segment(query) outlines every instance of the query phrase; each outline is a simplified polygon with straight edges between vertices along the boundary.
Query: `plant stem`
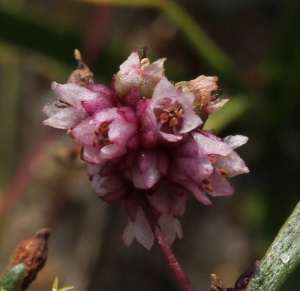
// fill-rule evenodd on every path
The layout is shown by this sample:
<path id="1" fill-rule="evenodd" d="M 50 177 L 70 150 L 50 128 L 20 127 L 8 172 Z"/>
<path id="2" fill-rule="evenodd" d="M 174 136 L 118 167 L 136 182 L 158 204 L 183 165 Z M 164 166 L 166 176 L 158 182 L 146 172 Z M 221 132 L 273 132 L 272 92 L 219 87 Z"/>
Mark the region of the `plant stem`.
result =
<path id="1" fill-rule="evenodd" d="M 279 232 L 277 236 L 259 265 L 253 275 L 251 276 L 250 281 L 247 287 L 247 291 L 275 291 L 279 290 L 285 281 L 300 262 L 300 201 Z"/>
<path id="2" fill-rule="evenodd" d="M 147 199 L 145 193 L 139 192 L 139 199 L 141 207 L 150 225 L 156 241 L 157 241 L 160 248 L 166 260 L 169 267 L 179 282 L 179 283 L 184 291 L 193 291 L 195 290 L 192 286 L 187 276 L 180 265 L 171 249 L 171 248 L 165 237 L 165 236 L 160 227 L 157 220 Z"/>

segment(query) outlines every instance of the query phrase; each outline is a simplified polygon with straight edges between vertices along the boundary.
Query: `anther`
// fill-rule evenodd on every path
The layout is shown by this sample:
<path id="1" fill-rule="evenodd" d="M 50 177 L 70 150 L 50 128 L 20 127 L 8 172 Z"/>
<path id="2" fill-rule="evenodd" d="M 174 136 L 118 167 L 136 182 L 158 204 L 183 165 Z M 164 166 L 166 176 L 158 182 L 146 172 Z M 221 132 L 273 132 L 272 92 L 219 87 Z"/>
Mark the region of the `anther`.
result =
<path id="1" fill-rule="evenodd" d="M 206 178 L 202 180 L 203 183 L 208 185 L 210 182 L 209 178 Z"/>
<path id="2" fill-rule="evenodd" d="M 176 114 L 177 117 L 180 117 L 183 113 L 183 108 L 180 107 L 177 111 Z"/>
<path id="3" fill-rule="evenodd" d="M 220 174 L 224 176 L 228 175 L 229 171 L 229 170 L 225 168 L 221 168 L 220 170 Z"/>
<path id="4" fill-rule="evenodd" d="M 211 185 L 207 185 L 203 188 L 206 190 L 210 192 L 214 191 L 213 190 L 213 187 Z"/>
<path id="5" fill-rule="evenodd" d="M 173 117 L 172 117 L 169 123 L 170 126 L 174 126 L 178 124 L 178 122 L 177 118 Z"/>
<path id="6" fill-rule="evenodd" d="M 209 159 L 211 163 L 215 163 L 216 161 L 216 157 L 213 155 L 209 155 Z"/>
<path id="7" fill-rule="evenodd" d="M 169 118 L 168 114 L 164 112 L 164 114 L 163 112 L 160 116 L 160 119 L 161 123 L 166 123 L 167 122 Z"/>

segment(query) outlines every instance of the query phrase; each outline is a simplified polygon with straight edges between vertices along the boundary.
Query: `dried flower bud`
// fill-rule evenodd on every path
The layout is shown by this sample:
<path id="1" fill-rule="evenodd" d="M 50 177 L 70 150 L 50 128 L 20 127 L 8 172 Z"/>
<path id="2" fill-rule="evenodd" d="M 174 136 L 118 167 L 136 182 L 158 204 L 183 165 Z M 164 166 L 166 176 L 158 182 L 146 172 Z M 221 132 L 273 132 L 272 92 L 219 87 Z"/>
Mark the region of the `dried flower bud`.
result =
<path id="1" fill-rule="evenodd" d="M 90 71 L 88 67 L 82 60 L 80 52 L 76 49 L 74 53 L 75 58 L 78 62 L 78 65 L 77 69 L 73 71 L 69 78 L 67 83 L 70 83 L 79 85 L 85 87 L 89 83 L 93 83 L 94 81 L 94 76 L 92 72 Z"/>
<path id="2" fill-rule="evenodd" d="M 209 291 L 225 291 L 226 289 L 222 282 L 217 276 L 218 275 L 212 274 L 211 275 L 211 282 L 212 286 L 211 284 L 210 289 Z"/>
<path id="3" fill-rule="evenodd" d="M 15 250 L 12 256 L 9 264 L 7 269 L 11 269 L 16 265 L 23 262 L 26 266 L 26 273 L 20 289 L 22 291 L 27 289 L 31 283 L 36 277 L 38 272 L 42 269 L 45 264 L 47 257 L 47 253 L 48 249 L 47 244 L 47 240 L 50 235 L 50 229 L 45 228 L 39 230 L 31 237 L 21 242 Z"/>

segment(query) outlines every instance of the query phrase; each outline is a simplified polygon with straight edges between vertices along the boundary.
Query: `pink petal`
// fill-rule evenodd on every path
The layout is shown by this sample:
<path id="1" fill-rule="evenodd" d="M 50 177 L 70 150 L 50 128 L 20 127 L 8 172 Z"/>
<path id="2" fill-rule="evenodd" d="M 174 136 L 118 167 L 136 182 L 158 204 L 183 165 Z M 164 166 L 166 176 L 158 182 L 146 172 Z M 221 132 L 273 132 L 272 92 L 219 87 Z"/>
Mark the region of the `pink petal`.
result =
<path id="1" fill-rule="evenodd" d="M 206 109 L 207 113 L 208 111 L 210 115 L 211 114 L 216 112 L 222 108 L 228 101 L 229 103 L 229 99 L 223 99 L 221 100 L 215 104 L 207 106 Z"/>
<path id="2" fill-rule="evenodd" d="M 240 135 L 232 136 L 231 135 L 224 138 L 224 142 L 229 145 L 232 149 L 234 149 L 244 144 L 248 141 L 248 137 Z"/>
<path id="3" fill-rule="evenodd" d="M 141 77 L 140 74 L 140 62 L 138 54 L 136 51 L 133 51 L 126 61 L 120 66 L 120 70 L 117 74 L 115 80 L 115 88 L 118 96 L 121 97 L 125 95 L 133 86 L 138 86 L 140 82 Z"/>
<path id="4" fill-rule="evenodd" d="M 123 147 L 116 144 L 109 144 L 109 145 L 102 147 L 99 154 L 101 159 L 110 159 L 122 156 L 123 155 L 127 152 L 126 148 Z"/>
<path id="5" fill-rule="evenodd" d="M 108 193 L 103 196 L 100 197 L 102 200 L 108 203 L 114 203 L 119 202 L 123 200 L 128 196 L 129 192 L 129 187 L 124 186 L 119 189 Z"/>
<path id="6" fill-rule="evenodd" d="M 159 180 L 161 176 L 160 172 L 159 171 L 156 167 L 156 156 L 152 154 L 151 154 L 153 158 L 149 161 L 148 156 L 145 160 L 145 165 L 143 166 L 137 162 L 134 166 L 132 173 L 132 178 L 134 186 L 139 189 L 149 189 L 153 187 Z M 140 172 L 141 165 L 143 170 L 145 170 L 144 172 Z"/>
<path id="7" fill-rule="evenodd" d="M 44 125 L 46 125 L 61 129 L 70 129 L 77 125 L 82 119 L 82 115 L 79 115 L 77 109 L 73 107 L 63 108 L 65 109 L 59 109 L 53 104 L 48 104 L 44 106 L 43 111 L 45 113 L 50 117 L 44 121 L 43 122 Z"/>
<path id="8" fill-rule="evenodd" d="M 172 183 L 164 181 L 159 186 L 153 195 L 147 196 L 150 203 L 153 207 L 161 213 L 166 214 L 170 214 L 176 216 L 183 216 L 188 196 L 187 191 L 181 188 L 175 186 Z"/>
<path id="9" fill-rule="evenodd" d="M 234 192 L 234 190 L 232 186 L 230 184 L 225 177 L 215 172 L 209 177 L 210 183 L 211 185 L 213 190 L 208 192 L 211 196 L 232 196 Z"/>
<path id="10" fill-rule="evenodd" d="M 166 238 L 167 241 L 171 246 L 177 236 L 180 238 L 184 237 L 183 236 L 183 234 L 180 222 L 179 223 L 178 219 L 174 218 L 170 215 L 162 214 L 158 221 L 158 222 Z"/>
<path id="11" fill-rule="evenodd" d="M 249 172 L 249 170 L 245 163 L 239 156 L 236 152 L 232 152 L 229 156 L 223 157 L 217 157 L 217 161 L 213 164 L 216 169 L 221 169 L 223 168 L 227 170 L 228 170 L 228 175 L 227 173 L 226 177 L 233 177 L 240 174 L 247 173 Z"/>
<path id="12" fill-rule="evenodd" d="M 70 84 L 72 83 L 64 84 L 59 84 L 55 82 L 52 82 L 51 85 L 52 90 L 55 92 L 59 99 L 63 98 L 62 99 L 77 108 L 81 108 L 81 101 L 85 101 L 93 99 L 97 99 L 99 96 L 99 94 L 91 91 L 83 87 L 76 84 Z"/>
<path id="13" fill-rule="evenodd" d="M 231 147 L 225 143 L 223 142 L 216 141 L 206 137 L 204 135 L 194 132 L 192 135 L 194 139 L 197 143 L 199 148 L 199 152 L 203 154 L 218 154 L 224 156 L 228 155 L 229 154 L 233 151 Z"/>
<path id="14" fill-rule="evenodd" d="M 212 166 L 208 156 L 204 155 L 197 155 L 187 158 L 173 158 L 170 174 L 171 177 L 176 177 L 176 176 L 178 172 L 181 176 L 194 180 L 197 184 L 200 184 L 202 180 L 208 177 L 213 171 L 213 166 Z M 176 178 L 175 178 L 174 182 L 176 182 Z"/>
<path id="15" fill-rule="evenodd" d="M 129 221 L 129 222 L 123 233 L 123 240 L 126 246 L 129 247 L 132 242 L 134 238 L 146 248 L 147 248 L 149 251 L 152 246 L 154 242 L 154 237 L 151 230 L 150 226 L 143 212 L 140 207 L 137 213 L 136 218 L 137 219 L 133 222 Z"/>
<path id="16" fill-rule="evenodd" d="M 109 108 L 112 107 L 112 103 L 108 100 L 103 98 L 97 98 L 99 99 L 94 99 L 86 101 L 82 101 L 81 104 L 82 106 L 90 116 L 94 114 L 94 113 L 103 109 Z"/>

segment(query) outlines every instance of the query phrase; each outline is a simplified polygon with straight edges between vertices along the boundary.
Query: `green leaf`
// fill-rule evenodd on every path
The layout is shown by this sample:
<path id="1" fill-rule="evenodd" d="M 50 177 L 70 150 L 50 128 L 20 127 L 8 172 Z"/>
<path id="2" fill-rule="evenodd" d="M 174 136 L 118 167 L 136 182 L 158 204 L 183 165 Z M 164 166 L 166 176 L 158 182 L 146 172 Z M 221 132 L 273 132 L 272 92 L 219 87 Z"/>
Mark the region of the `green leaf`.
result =
<path id="1" fill-rule="evenodd" d="M 0 290 L 11 291 L 19 291 L 25 275 L 26 268 L 24 263 L 20 263 L 9 270 L 0 278 Z"/>

